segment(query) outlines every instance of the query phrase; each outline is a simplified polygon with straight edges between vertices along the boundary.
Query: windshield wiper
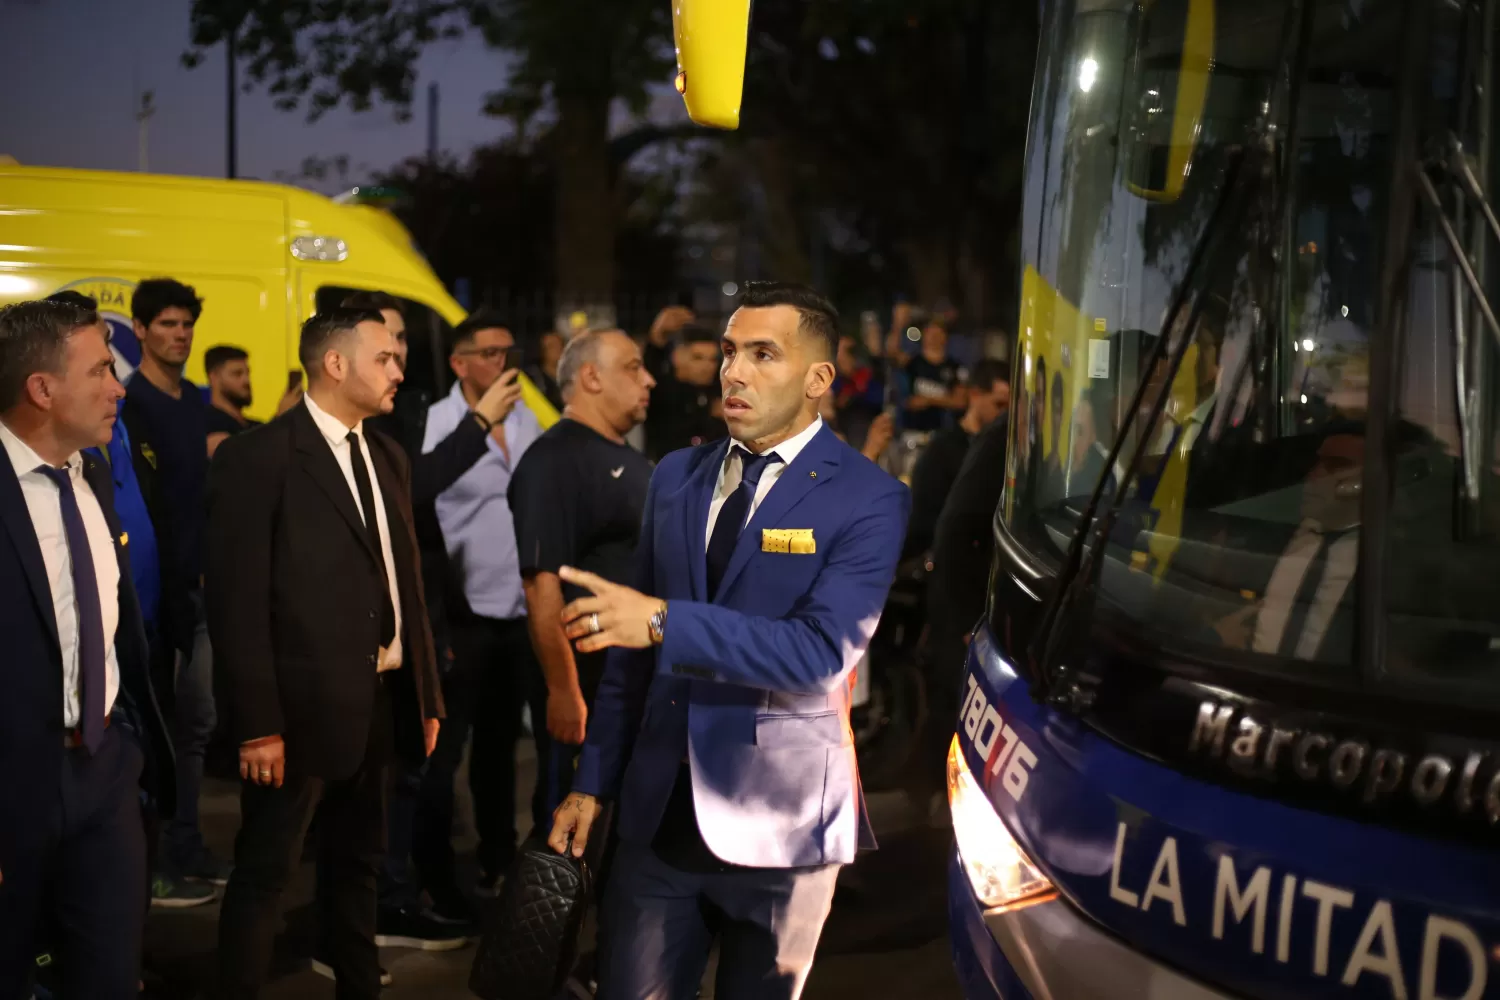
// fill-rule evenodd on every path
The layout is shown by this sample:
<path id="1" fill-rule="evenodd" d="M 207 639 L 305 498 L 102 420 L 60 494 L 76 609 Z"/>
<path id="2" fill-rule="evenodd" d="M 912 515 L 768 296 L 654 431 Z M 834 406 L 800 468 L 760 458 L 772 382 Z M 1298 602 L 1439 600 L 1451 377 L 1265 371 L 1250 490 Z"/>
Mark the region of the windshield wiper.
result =
<path id="1" fill-rule="evenodd" d="M 1120 508 L 1172 393 L 1171 389 L 1220 277 L 1243 256 L 1243 224 L 1255 195 L 1259 192 L 1268 164 L 1264 149 L 1243 146 L 1233 155 L 1221 195 L 1191 255 L 1185 273 L 1143 372 L 1151 373 L 1164 358 L 1169 363 L 1163 379 L 1140 378 L 1106 461 L 1103 473 L 1082 513 L 1029 653 L 1040 698 L 1079 710 L 1087 696 L 1071 679 L 1072 665 L 1060 662 L 1058 647 L 1063 637 L 1078 631 L 1066 627 L 1096 590 L 1104 553 Z M 1131 430 L 1142 417 L 1134 451 L 1121 476 L 1111 477 L 1108 471 L 1116 468 Z M 1159 381 L 1159 389 L 1147 412 L 1141 413 L 1147 391 Z M 1110 498 L 1100 514 L 1107 490 Z"/>
<path id="2" fill-rule="evenodd" d="M 1097 591 L 1105 551 L 1123 500 L 1168 401 L 1175 380 L 1220 276 L 1241 257 L 1244 219 L 1268 175 L 1278 175 L 1276 221 L 1282 225 L 1289 223 L 1292 176 L 1296 165 L 1296 126 L 1301 86 L 1306 73 L 1306 53 L 1313 26 L 1313 0 L 1299 0 L 1288 7 L 1255 142 L 1240 147 L 1229 166 L 1221 196 L 1208 223 L 1190 255 L 1188 267 L 1157 338 L 1146 372 L 1150 374 L 1171 348 L 1168 369 L 1140 431 L 1130 463 L 1115 481 L 1102 517 L 1098 511 L 1132 425 L 1137 421 L 1151 379 L 1140 379 L 1104 468 L 1079 522 L 1036 635 L 1028 649 L 1040 699 L 1077 711 L 1085 709 L 1092 696 L 1074 675 L 1076 669 L 1059 655 L 1062 638 L 1084 631 L 1070 626 Z M 1277 122 L 1287 122 L 1286 133 L 1278 135 Z M 1175 329 L 1179 339 L 1169 340 Z"/>

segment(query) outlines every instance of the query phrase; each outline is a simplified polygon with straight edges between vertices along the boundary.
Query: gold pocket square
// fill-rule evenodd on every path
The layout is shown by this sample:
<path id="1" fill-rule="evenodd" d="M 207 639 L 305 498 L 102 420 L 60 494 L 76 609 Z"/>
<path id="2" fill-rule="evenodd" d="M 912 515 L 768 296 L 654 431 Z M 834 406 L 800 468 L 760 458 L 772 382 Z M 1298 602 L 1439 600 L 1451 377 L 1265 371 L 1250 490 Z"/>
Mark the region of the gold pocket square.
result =
<path id="1" fill-rule="evenodd" d="M 812 529 L 762 529 L 762 551 L 795 554 L 814 554 L 817 549 Z"/>

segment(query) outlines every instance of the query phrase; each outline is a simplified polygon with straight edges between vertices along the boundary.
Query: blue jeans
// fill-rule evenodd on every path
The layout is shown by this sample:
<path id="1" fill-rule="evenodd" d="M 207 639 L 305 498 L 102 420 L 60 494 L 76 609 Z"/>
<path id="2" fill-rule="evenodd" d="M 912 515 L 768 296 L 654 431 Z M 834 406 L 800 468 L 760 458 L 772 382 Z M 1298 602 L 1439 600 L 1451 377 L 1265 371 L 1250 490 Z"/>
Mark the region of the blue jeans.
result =
<path id="1" fill-rule="evenodd" d="M 163 855 L 169 867 L 181 870 L 190 869 L 205 850 L 200 824 L 199 811 L 206 753 L 217 723 L 213 685 L 212 656 L 201 589 L 190 595 L 197 621 L 191 655 L 178 654 L 174 688 L 175 702 L 173 741 L 176 758 L 176 809 L 165 829 Z"/>

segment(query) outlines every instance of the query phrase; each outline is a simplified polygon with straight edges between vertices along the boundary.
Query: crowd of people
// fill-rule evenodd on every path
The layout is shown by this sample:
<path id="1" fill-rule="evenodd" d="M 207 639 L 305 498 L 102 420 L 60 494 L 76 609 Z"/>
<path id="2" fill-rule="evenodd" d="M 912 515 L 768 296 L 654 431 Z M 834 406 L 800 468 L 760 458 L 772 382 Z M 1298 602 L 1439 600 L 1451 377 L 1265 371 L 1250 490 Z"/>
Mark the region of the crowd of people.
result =
<path id="1" fill-rule="evenodd" d="M 308 844 L 317 857 L 318 969 L 347 997 L 373 998 L 388 981 L 377 948 L 460 949 L 480 933 L 474 898 L 496 893 L 528 833 L 581 854 L 602 803 L 617 805 L 597 977 L 629 997 L 701 974 L 710 936 L 733 942 L 720 973 L 768 983 L 761 996 L 796 996 L 805 977 L 838 868 L 869 840 L 847 728 L 850 684 L 900 557 L 929 554 L 972 443 L 1002 426 L 1010 391 L 1000 362 L 961 366 L 948 355 L 945 322 L 896 307 L 888 337 L 840 335 L 833 307 L 807 288 L 752 282 L 726 327 L 709 326 L 684 307 L 664 309 L 643 339 L 609 327 L 542 336 L 526 375 L 562 412 L 548 429 L 522 401 L 516 337 L 504 317 L 476 311 L 450 337 L 451 391 L 436 400 L 402 386 L 409 349 L 400 299 L 359 291 L 302 326 L 296 376 L 265 426 L 250 418 L 250 355 L 226 343 L 205 350 L 206 388 L 183 377 L 205 306 L 191 287 L 165 277 L 139 282 L 131 305 L 142 362 L 122 387 L 95 303 L 72 291 L 0 310 L 0 432 L 14 475 L 0 476 L 0 510 L 13 542 L 0 556 L 5 593 L 0 622 L 25 675 L 0 720 L 0 761 L 29 775 L 0 789 L 0 999 L 30 996 L 40 954 L 55 958 L 43 980 L 63 998 L 135 996 L 146 909 L 221 902 L 218 997 L 257 997 L 267 977 L 283 893 Z M 233 859 L 214 855 L 199 824 L 205 766 L 217 733 L 230 741 L 243 785 Z M 479 880 L 466 886 L 453 843 L 457 775 L 467 747 Z M 517 824 L 517 752 L 528 710 L 538 769 L 528 820 Z M 749 811 L 741 804 L 766 794 L 823 811 L 813 830 L 796 807 Z M 689 929 L 667 955 L 645 945 L 668 926 Z"/>

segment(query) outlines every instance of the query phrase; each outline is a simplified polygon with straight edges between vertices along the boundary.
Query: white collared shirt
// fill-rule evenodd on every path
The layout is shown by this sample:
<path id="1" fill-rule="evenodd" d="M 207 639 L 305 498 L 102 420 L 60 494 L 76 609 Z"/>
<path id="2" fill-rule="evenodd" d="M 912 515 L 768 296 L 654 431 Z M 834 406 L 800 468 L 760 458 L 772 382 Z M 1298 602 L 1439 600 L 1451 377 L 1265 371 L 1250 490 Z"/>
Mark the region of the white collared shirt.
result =
<path id="1" fill-rule="evenodd" d="M 21 487 L 44 562 L 61 649 L 64 727 L 73 728 L 80 726 L 80 692 L 81 670 L 78 630 L 79 618 L 73 577 L 72 558 L 62 517 L 60 488 L 37 468 L 49 464 L 1 422 L 0 439 Z M 73 453 L 66 465 L 86 531 L 97 584 L 106 653 L 104 710 L 107 718 L 117 697 L 120 679 L 114 640 L 119 622 L 119 568 L 111 533 L 97 498 L 82 474 L 82 453 Z"/>
<path id="2" fill-rule="evenodd" d="M 362 519 L 368 516 L 361 503 L 353 471 L 352 460 L 347 436 L 351 431 L 356 434 L 370 479 L 376 516 L 382 544 L 382 556 L 395 617 L 395 632 L 390 647 L 378 650 L 377 671 L 382 673 L 402 666 L 402 607 L 398 589 L 386 506 L 361 422 L 350 428 L 318 406 L 309 394 L 304 396 L 306 406 L 316 425 L 328 444 L 344 476 Z"/>
<path id="3" fill-rule="evenodd" d="M 822 418 L 817 418 L 806 429 L 771 449 L 781 461 L 768 464 L 763 471 L 745 519 L 746 525 L 783 473 L 823 427 Z M 724 487 L 731 462 L 739 463 L 741 455 L 749 453 L 739 442 L 731 442 L 719 471 L 705 529 L 705 550 L 712 535 L 720 511 L 729 496 Z M 736 467 L 735 485 L 737 489 L 740 476 Z"/>

